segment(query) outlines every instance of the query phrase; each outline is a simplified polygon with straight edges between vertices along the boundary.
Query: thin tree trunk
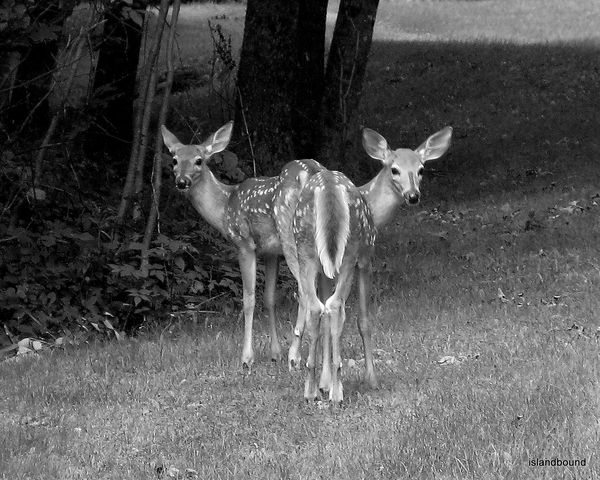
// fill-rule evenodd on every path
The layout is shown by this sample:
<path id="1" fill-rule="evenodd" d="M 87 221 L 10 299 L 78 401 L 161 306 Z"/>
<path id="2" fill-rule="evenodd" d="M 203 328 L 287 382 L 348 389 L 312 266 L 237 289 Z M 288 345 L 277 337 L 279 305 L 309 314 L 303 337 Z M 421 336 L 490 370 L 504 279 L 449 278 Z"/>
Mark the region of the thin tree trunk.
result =
<path id="1" fill-rule="evenodd" d="M 243 166 L 248 170 L 249 162 L 256 160 L 257 173 L 267 175 L 276 173 L 284 163 L 294 158 L 293 129 L 292 114 L 295 89 L 297 56 L 296 49 L 298 17 L 300 0 L 248 0 L 245 21 L 244 35 L 238 72 L 235 126 L 237 135 L 241 135 L 241 140 L 235 148 L 243 162 Z"/>
<path id="2" fill-rule="evenodd" d="M 319 118 L 324 85 L 325 36 L 328 0 L 305 0 L 300 2 L 297 32 L 297 71 L 295 75 L 295 83 L 296 87 L 292 112 L 292 123 L 294 134 L 294 149 L 297 158 L 313 158 L 317 155 L 320 138 L 320 129 Z"/>
<path id="3" fill-rule="evenodd" d="M 361 97 L 367 62 L 372 39 L 373 29 L 379 0 L 341 0 L 329 54 L 325 78 L 325 87 L 322 111 L 322 131 L 323 135 L 319 158 L 330 168 L 337 169 L 343 164 L 343 158 L 352 132 L 351 127 Z"/>
<path id="4" fill-rule="evenodd" d="M 148 129 L 151 105 L 148 100 L 153 100 L 156 86 L 156 75 L 154 74 L 160 49 L 168 8 L 169 0 L 161 0 L 157 25 L 154 37 L 154 42 L 140 78 L 140 93 L 135 109 L 136 110 L 131 153 L 125 182 L 117 215 L 117 223 L 121 226 L 129 208 L 134 191 L 136 173 L 140 170 L 138 165 L 140 161 L 144 161 L 146 150 L 142 148 L 146 141 Z"/>
<path id="5" fill-rule="evenodd" d="M 166 54 L 167 66 L 167 75 L 155 138 L 154 153 L 153 179 L 152 186 L 152 201 L 150 213 L 147 222 L 141 252 L 141 262 L 140 269 L 144 276 L 148 276 L 149 262 L 149 252 L 151 240 L 158 221 L 161 189 L 162 183 L 162 136 L 160 132 L 160 126 L 166 123 L 166 118 L 169 105 L 170 94 L 174 76 L 173 53 L 176 27 L 180 10 L 181 0 L 174 0 L 172 9 L 169 34 L 168 38 Z"/>

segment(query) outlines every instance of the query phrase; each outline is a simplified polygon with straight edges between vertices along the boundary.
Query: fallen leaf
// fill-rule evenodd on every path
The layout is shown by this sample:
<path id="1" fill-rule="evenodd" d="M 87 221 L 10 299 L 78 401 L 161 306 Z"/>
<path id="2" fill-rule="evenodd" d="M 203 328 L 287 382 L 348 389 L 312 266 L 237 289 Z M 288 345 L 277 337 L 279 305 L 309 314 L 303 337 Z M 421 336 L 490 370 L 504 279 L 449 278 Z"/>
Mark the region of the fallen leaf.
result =
<path id="1" fill-rule="evenodd" d="M 438 365 L 452 365 L 458 363 L 458 361 L 456 357 L 451 355 L 446 355 L 448 356 L 444 356 L 437 360 Z"/>
<path id="2" fill-rule="evenodd" d="M 509 302 L 509 300 L 505 295 L 501 288 L 499 286 L 498 289 L 498 298 L 504 303 L 505 303 Z"/>

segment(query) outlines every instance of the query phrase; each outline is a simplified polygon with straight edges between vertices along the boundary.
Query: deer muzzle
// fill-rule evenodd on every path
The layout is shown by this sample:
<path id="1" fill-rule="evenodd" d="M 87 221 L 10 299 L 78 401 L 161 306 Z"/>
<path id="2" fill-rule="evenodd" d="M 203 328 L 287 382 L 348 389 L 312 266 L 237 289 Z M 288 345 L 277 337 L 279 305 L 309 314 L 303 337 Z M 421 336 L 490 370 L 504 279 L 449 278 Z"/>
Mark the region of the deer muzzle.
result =
<path id="1" fill-rule="evenodd" d="M 176 180 L 176 188 L 183 191 L 183 190 L 187 190 L 191 185 L 191 179 L 187 177 L 183 176 L 181 177 L 177 177 Z"/>
<path id="2" fill-rule="evenodd" d="M 409 205 L 415 205 L 419 203 L 420 199 L 420 194 L 417 192 L 412 191 L 414 192 L 408 192 L 404 194 L 405 200 Z"/>

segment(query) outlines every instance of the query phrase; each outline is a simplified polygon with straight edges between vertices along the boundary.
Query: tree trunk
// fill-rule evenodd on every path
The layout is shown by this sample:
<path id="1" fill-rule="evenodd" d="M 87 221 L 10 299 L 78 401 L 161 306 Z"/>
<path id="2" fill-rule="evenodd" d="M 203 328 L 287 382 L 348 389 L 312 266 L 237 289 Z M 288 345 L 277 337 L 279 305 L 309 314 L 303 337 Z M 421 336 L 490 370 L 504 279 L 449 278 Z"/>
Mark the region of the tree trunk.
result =
<path id="1" fill-rule="evenodd" d="M 297 158 L 313 158 L 317 155 L 320 138 L 320 125 L 318 121 L 321 109 L 321 102 L 323 94 L 324 80 L 325 36 L 328 0 L 305 0 L 300 3 L 297 32 L 297 71 L 295 75 L 295 84 L 296 88 L 292 113 L 292 125 L 294 133 L 294 148 Z"/>
<path id="2" fill-rule="evenodd" d="M 133 196 L 136 179 L 136 175 L 141 175 L 143 170 L 142 166 L 145 161 L 148 133 L 152 103 L 156 89 L 156 74 L 158 58 L 161 46 L 168 8 L 169 0 L 161 0 L 159 8 L 157 23 L 151 44 L 150 51 L 141 69 L 139 81 L 139 100 L 135 105 L 135 115 L 133 129 L 133 138 L 126 177 L 117 214 L 116 224 L 122 226 Z"/>
<path id="3" fill-rule="evenodd" d="M 338 170 L 343 163 L 346 146 L 351 137 L 352 125 L 362 92 L 362 88 L 379 0 L 341 0 L 326 68 L 322 113 L 322 131 L 323 135 L 319 158 L 329 168 Z"/>
<path id="4" fill-rule="evenodd" d="M 277 174 L 283 164 L 294 158 L 293 125 L 292 116 L 296 74 L 296 35 L 300 0 L 248 0 L 245 21 L 244 35 L 238 72 L 235 122 L 237 134 L 241 134 L 241 141 L 235 148 L 246 170 L 265 175 Z"/>
<path id="5" fill-rule="evenodd" d="M 104 21 L 103 40 L 99 49 L 97 66 L 93 84 L 93 103 L 95 107 L 95 122 L 86 134 L 85 150 L 88 155 L 94 157 L 108 156 L 112 158 L 121 158 L 126 155 L 131 147 L 133 126 L 133 104 L 136 92 L 136 76 L 142 36 L 143 22 L 146 10 L 147 0 L 137 0 L 131 5 L 124 1 L 111 2 L 104 13 Z"/>

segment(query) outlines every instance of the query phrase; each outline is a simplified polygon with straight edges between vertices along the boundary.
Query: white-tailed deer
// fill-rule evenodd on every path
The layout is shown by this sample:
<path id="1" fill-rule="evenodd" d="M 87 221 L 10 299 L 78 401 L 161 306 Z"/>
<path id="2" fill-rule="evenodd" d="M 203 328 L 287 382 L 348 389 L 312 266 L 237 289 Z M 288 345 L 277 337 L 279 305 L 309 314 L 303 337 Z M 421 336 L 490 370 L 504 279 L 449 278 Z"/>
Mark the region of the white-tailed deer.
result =
<path id="1" fill-rule="evenodd" d="M 326 170 L 317 173 L 309 179 L 300 195 L 293 222 L 293 230 L 296 242 L 300 273 L 300 285 L 299 292 L 300 302 L 306 314 L 306 321 L 309 340 L 309 351 L 306 365 L 307 369 L 304 398 L 311 401 L 317 397 L 317 386 L 315 377 L 317 340 L 321 331 L 321 346 L 323 350 L 322 380 L 326 376 L 330 385 L 320 385 L 328 390 L 330 400 L 337 403 L 343 401 L 343 388 L 339 375 L 341 367 L 341 357 L 340 340 L 345 319 L 345 305 L 352 283 L 355 267 L 358 271 L 360 307 L 359 328 L 363 331 L 369 326 L 367 297 L 372 255 L 376 231 L 368 205 L 358 189 L 343 174 Z M 316 289 L 316 279 L 322 273 L 334 281 L 335 288 L 332 295 L 323 303 L 319 300 Z"/>
<path id="2" fill-rule="evenodd" d="M 418 205 L 420 198 L 419 188 L 424 164 L 440 157 L 449 149 L 452 132 L 452 127 L 446 127 L 431 136 L 415 150 L 405 149 L 390 150 L 386 139 L 373 130 L 365 128 L 362 135 L 363 146 L 369 156 L 380 161 L 383 167 L 376 177 L 366 184 L 360 187 L 349 186 L 345 181 L 336 186 L 337 190 L 344 189 L 351 198 L 355 198 L 354 189 L 358 191 L 368 207 L 368 216 L 376 229 L 388 223 L 396 209 L 403 203 L 410 205 Z M 288 353 L 288 363 L 291 369 L 301 363 L 300 346 L 306 320 L 315 316 L 315 300 L 312 296 L 314 280 L 321 271 L 326 274 L 325 265 L 314 264 L 315 253 L 310 250 L 317 244 L 315 239 L 307 240 L 310 232 L 299 230 L 296 236 L 300 264 L 310 265 L 300 272 L 300 297 L 305 292 L 310 297 L 305 304 L 300 304 L 297 322 L 294 332 L 294 337 Z M 368 318 L 369 276 L 371 271 L 363 265 L 367 257 L 361 254 L 357 257 L 349 257 L 348 264 L 359 263 L 359 292 L 360 314 L 358 320 L 359 332 L 362 338 L 365 352 L 365 382 L 372 387 L 378 386 L 373 364 L 370 322 Z M 328 364 L 330 358 L 329 351 L 328 329 L 325 327 L 323 342 L 323 368 L 320 381 L 320 388 L 326 392 L 332 384 L 330 373 L 336 370 L 336 364 L 332 370 Z M 302 225 L 307 211 L 314 211 L 316 206 L 310 204 L 311 190 L 306 190 L 310 185 L 314 191 L 318 186 L 311 179 L 306 185 L 300 197 L 302 204 L 298 204 L 294 220 L 295 224 Z M 351 283 L 351 275 L 342 269 L 336 282 L 336 290 L 340 294 L 330 297 L 336 306 L 338 301 L 342 301 L 339 316 L 343 325 L 343 308 L 344 294 Z M 369 230 L 364 226 L 365 232 L 354 232 L 350 226 L 350 231 L 359 236 L 353 240 L 353 248 L 364 248 L 362 235 L 370 235 Z M 356 210 L 362 203 L 350 203 L 352 214 L 359 217 L 349 217 L 355 222 L 362 221 L 362 213 Z M 304 397 L 310 397 L 315 392 L 313 382 L 314 378 L 309 375 Z M 336 390 L 330 395 L 334 401 L 339 397 L 341 385 L 336 385 L 334 380 L 332 388 Z M 309 365 L 315 360 L 311 356 L 313 346 L 312 331 L 309 350 Z M 332 334 L 341 321 L 332 319 Z M 304 241 L 310 241 L 309 247 L 300 247 Z M 301 258 L 308 255 L 308 260 Z M 308 274 L 308 279 L 301 277 Z"/>
<path id="3" fill-rule="evenodd" d="M 187 194 L 194 207 L 204 219 L 237 247 L 243 286 L 243 310 L 245 322 L 242 356 L 242 364 L 250 369 L 254 359 L 252 332 L 255 302 L 256 264 L 257 254 L 263 255 L 265 263 L 265 302 L 269 321 L 271 356 L 276 361 L 281 360 L 281 349 L 277 334 L 274 308 L 276 283 L 278 270 L 278 258 L 286 251 L 290 257 L 289 266 L 296 279 L 298 270 L 291 225 L 292 217 L 302 185 L 311 175 L 324 168 L 315 160 L 298 160 L 288 163 L 278 177 L 249 178 L 237 185 L 226 185 L 216 179 L 207 163 L 213 154 L 223 151 L 230 141 L 233 123 L 229 122 L 214 133 L 200 145 L 187 145 L 180 142 L 165 126 L 161 127 L 164 143 L 173 157 L 173 167 L 176 187 Z"/>

